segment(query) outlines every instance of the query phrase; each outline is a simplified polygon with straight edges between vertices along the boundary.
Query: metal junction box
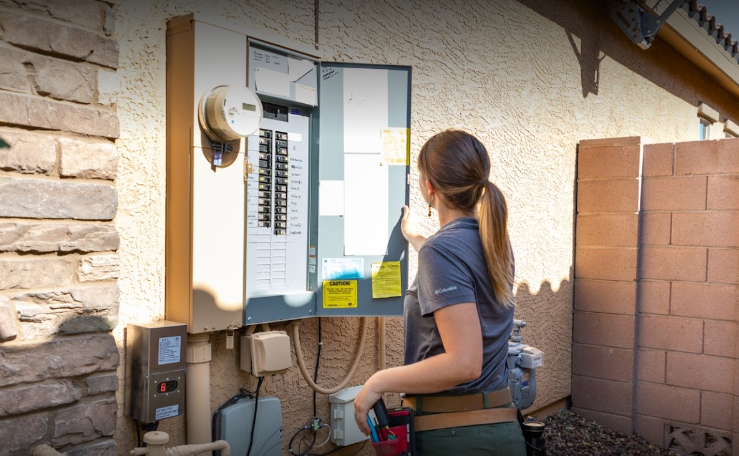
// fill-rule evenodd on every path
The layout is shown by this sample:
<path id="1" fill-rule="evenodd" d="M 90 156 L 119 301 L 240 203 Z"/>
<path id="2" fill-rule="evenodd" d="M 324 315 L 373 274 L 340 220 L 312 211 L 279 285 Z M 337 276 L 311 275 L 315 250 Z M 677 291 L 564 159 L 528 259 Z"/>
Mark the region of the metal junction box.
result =
<path id="1" fill-rule="evenodd" d="M 186 325 L 167 321 L 160 321 L 142 325 L 132 324 L 127 325 L 126 342 L 125 402 L 125 414 L 144 423 L 150 423 L 166 418 L 182 415 L 185 407 L 186 365 L 185 353 L 187 336 Z"/>

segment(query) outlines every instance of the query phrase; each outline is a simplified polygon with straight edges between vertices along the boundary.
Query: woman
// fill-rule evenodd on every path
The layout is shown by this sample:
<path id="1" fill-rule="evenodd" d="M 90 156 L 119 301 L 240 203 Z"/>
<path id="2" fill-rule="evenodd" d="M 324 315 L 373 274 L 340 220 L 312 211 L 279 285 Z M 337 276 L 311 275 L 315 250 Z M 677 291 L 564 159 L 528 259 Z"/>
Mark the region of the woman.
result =
<path id="1" fill-rule="evenodd" d="M 359 427 L 367 436 L 370 431 L 365 418 L 374 403 L 386 392 L 405 392 L 404 404 L 416 409 L 416 447 L 419 455 L 525 455 L 524 442 L 507 386 L 507 341 L 512 328 L 513 310 L 512 288 L 514 265 L 507 230 L 507 210 L 504 196 L 489 179 L 490 163 L 487 151 L 477 138 L 461 130 L 446 130 L 430 138 L 421 149 L 418 160 L 420 190 L 425 201 L 438 213 L 440 230 L 427 239 L 419 234 L 405 206 L 401 228 L 405 237 L 419 253 L 419 266 L 416 280 L 407 291 L 405 301 L 405 366 L 378 371 L 367 381 L 355 400 L 355 418 Z"/>

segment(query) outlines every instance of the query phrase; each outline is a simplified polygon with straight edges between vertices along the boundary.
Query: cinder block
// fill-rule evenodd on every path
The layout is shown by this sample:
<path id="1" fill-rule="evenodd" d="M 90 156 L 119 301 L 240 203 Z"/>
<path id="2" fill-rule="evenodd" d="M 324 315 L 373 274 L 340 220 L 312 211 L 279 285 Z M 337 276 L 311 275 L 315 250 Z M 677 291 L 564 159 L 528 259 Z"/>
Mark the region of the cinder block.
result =
<path id="1" fill-rule="evenodd" d="M 632 421 L 630 416 L 618 415 L 575 407 L 571 407 L 573 412 L 587 419 L 595 422 L 606 428 L 625 435 L 630 435 L 632 432 Z"/>
<path id="2" fill-rule="evenodd" d="M 668 143 L 664 144 L 652 144 L 643 146 L 643 176 L 648 177 L 665 176 L 669 176 L 673 174 L 674 149 L 674 143 Z"/>
<path id="3" fill-rule="evenodd" d="M 596 379 L 577 375 L 573 375 L 572 384 L 572 403 L 574 407 L 596 411 L 628 416 L 631 416 L 633 391 L 631 384 L 609 380 Z"/>
<path id="4" fill-rule="evenodd" d="M 609 180 L 582 180 L 578 181 L 578 190 L 577 209 L 578 213 L 591 212 L 628 212 L 632 213 L 638 211 L 638 194 L 639 188 L 637 179 L 611 179 Z"/>
<path id="5" fill-rule="evenodd" d="M 631 315 L 635 315 L 636 282 L 632 281 L 614 281 L 583 279 L 579 278 L 575 280 L 575 300 L 574 304 L 576 310 Z"/>
<path id="6" fill-rule="evenodd" d="M 691 211 L 704 210 L 706 205 L 707 178 L 702 176 L 690 177 L 669 177 L 647 178 L 643 179 L 642 200 L 642 209 L 646 211 Z"/>
<path id="7" fill-rule="evenodd" d="M 734 247 L 739 247 L 739 212 L 702 212 L 698 213 L 674 213 L 672 219 L 672 244 L 684 246 Z"/>
<path id="8" fill-rule="evenodd" d="M 708 176 L 707 210 L 739 210 L 739 176 L 735 175 L 727 176 Z"/>
<path id="9" fill-rule="evenodd" d="M 639 349 L 637 357 L 637 380 L 647 381 L 655 383 L 665 383 L 666 356 L 666 352 L 663 350 Z"/>
<path id="10" fill-rule="evenodd" d="M 575 311 L 573 329 L 573 341 L 577 343 L 617 348 L 634 349 L 634 317 L 632 316 Z"/>
<path id="11" fill-rule="evenodd" d="M 591 214 L 582 214 L 577 216 L 576 239 L 576 245 L 583 247 L 599 246 L 612 247 L 636 247 L 637 243 L 638 215 L 635 213 L 631 214 L 625 213 L 595 213 Z M 669 225 L 667 225 L 668 236 L 669 238 Z"/>
<path id="12" fill-rule="evenodd" d="M 654 281 L 644 280 L 639 283 L 640 290 L 639 297 L 639 310 L 641 313 L 667 315 L 670 311 L 670 299 L 671 293 L 670 282 L 664 281 Z"/>
<path id="13" fill-rule="evenodd" d="M 708 391 L 726 393 L 733 393 L 733 386 L 734 360 L 722 357 L 710 356 L 703 354 L 686 353 L 674 351 L 667 351 L 666 378 L 668 384 L 672 385 L 698 389 Z"/>
<path id="14" fill-rule="evenodd" d="M 675 168 L 675 175 L 714 174 L 732 174 L 739 173 L 739 139 L 732 139 L 728 140 L 687 142 L 676 143 Z"/>
<path id="15" fill-rule="evenodd" d="M 575 274 L 577 278 L 631 281 L 636 280 L 636 262 L 637 250 L 634 248 L 576 248 L 576 257 Z"/>
<path id="16" fill-rule="evenodd" d="M 733 406 L 734 399 L 733 395 L 703 391 L 701 399 L 701 425 L 708 427 L 726 430 L 732 430 L 733 418 Z"/>
<path id="17" fill-rule="evenodd" d="M 665 447 L 665 434 L 664 430 L 665 426 L 665 422 L 660 418 L 642 415 L 637 415 L 635 419 L 635 428 L 634 433 L 642 437 L 652 444 L 661 447 Z"/>
<path id="18" fill-rule="evenodd" d="M 641 215 L 641 245 L 670 245 L 671 227 L 672 214 L 668 212 L 643 212 Z"/>
<path id="19" fill-rule="evenodd" d="M 638 145 L 626 146 L 609 146 L 585 148 L 578 149 L 578 179 L 603 178 L 635 178 L 639 177 L 640 148 Z"/>
<path id="20" fill-rule="evenodd" d="M 621 349 L 581 344 L 575 343 L 573 346 L 573 374 L 596 378 L 626 382 L 631 382 L 633 379 L 633 350 Z"/>
<path id="21" fill-rule="evenodd" d="M 672 350 L 695 353 L 701 353 L 703 344 L 703 320 L 669 316 L 645 315 L 640 317 L 638 329 L 639 337 L 639 346 L 645 348 Z"/>
<path id="22" fill-rule="evenodd" d="M 615 147 L 616 146 L 639 146 L 641 143 L 641 137 L 637 136 L 633 136 L 631 137 L 607 138 L 583 140 L 579 143 L 578 148 L 580 150 L 588 148 Z"/>
<path id="23" fill-rule="evenodd" d="M 708 282 L 714 283 L 739 284 L 739 249 L 709 249 L 708 256 Z"/>
<path id="24" fill-rule="evenodd" d="M 642 415 L 694 424 L 698 424 L 700 419 L 700 390 L 684 388 L 648 382 L 638 382 L 636 394 L 637 398 L 636 407 L 636 413 Z"/>
<path id="25" fill-rule="evenodd" d="M 671 307 L 670 314 L 678 316 L 713 319 L 734 320 L 737 316 L 737 296 L 739 296 L 739 287 L 732 285 L 702 283 L 676 282 L 672 285 Z"/>
<path id="26" fill-rule="evenodd" d="M 704 282 L 706 278 L 707 249 L 694 247 L 673 247 L 645 247 L 641 249 L 642 261 L 642 279 L 648 279 Z"/>
<path id="27" fill-rule="evenodd" d="M 733 321 L 705 320 L 704 325 L 704 354 L 709 355 L 720 356 L 730 358 L 735 357 L 737 353 L 737 323 Z"/>

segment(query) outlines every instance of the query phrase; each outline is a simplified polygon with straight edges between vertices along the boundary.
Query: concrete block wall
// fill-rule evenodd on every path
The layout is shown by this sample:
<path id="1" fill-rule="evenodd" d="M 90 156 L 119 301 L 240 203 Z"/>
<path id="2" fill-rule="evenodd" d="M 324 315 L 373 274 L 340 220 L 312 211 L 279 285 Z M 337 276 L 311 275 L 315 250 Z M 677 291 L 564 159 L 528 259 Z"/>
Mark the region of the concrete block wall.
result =
<path id="1" fill-rule="evenodd" d="M 69 455 L 115 455 L 116 445 L 112 437 L 116 427 L 119 352 L 110 331 L 117 325 L 119 300 L 119 236 L 114 224 L 118 202 L 116 186 L 118 155 L 114 141 L 120 133 L 116 108 L 118 45 L 111 37 L 115 19 L 114 3 L 94 0 L 46 0 L 31 2 L 0 0 L 0 137 L 11 147 L 0 149 L 0 443 L 0 455 L 29 455 L 35 446 L 46 442 Z"/>
<path id="2" fill-rule="evenodd" d="M 739 434 L 739 382 L 737 365 L 739 298 L 739 139 L 669 144 L 642 145 L 638 137 L 612 140 L 582 142 L 579 148 L 575 302 L 573 346 L 573 410 L 626 434 L 634 432 L 663 447 L 673 447 L 687 454 L 696 451 L 707 456 L 730 450 Z M 734 454 L 739 454 L 739 444 L 733 445 Z"/>
<path id="3" fill-rule="evenodd" d="M 630 434 L 633 411 L 633 387 L 635 352 L 634 340 L 636 320 L 635 300 L 637 291 L 638 217 L 640 158 L 640 137 L 598 141 L 584 141 L 579 145 L 575 270 L 575 292 L 573 334 L 572 398 L 574 411 L 619 432 Z"/>

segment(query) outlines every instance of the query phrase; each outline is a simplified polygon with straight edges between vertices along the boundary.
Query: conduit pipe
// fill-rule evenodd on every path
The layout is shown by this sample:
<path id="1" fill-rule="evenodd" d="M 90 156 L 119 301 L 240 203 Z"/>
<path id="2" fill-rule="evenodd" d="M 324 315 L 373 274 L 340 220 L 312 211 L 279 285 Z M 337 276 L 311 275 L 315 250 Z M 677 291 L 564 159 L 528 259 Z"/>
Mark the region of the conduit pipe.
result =
<path id="1" fill-rule="evenodd" d="M 218 450 L 220 450 L 222 456 L 230 456 L 230 446 L 224 439 L 209 443 L 193 445 L 185 445 L 167 449 L 164 447 L 169 440 L 168 434 L 160 431 L 153 431 L 145 434 L 143 440 L 148 445 L 144 448 L 136 448 L 130 451 L 131 456 L 141 456 L 145 455 L 152 456 L 193 456 Z"/>
<path id="2" fill-rule="evenodd" d="M 209 333 L 202 333 L 198 334 L 188 334 L 186 360 L 186 376 L 187 380 L 186 395 L 186 427 L 188 444 L 203 444 L 211 442 L 210 375 L 210 363 L 212 356 L 211 345 L 209 341 Z"/>
<path id="3" fill-rule="evenodd" d="M 306 368 L 302 353 L 299 335 L 299 328 L 300 320 L 292 320 L 293 330 L 293 337 L 294 347 L 299 368 L 302 375 L 310 387 L 319 393 L 329 395 L 337 392 L 343 389 L 350 380 L 354 373 L 358 365 L 360 357 L 363 351 L 366 338 L 366 333 L 368 318 L 363 316 L 360 321 L 360 336 L 354 359 L 350 368 L 344 379 L 336 386 L 332 388 L 324 388 L 316 384 L 312 379 Z"/>
<path id="4" fill-rule="evenodd" d="M 386 367 L 386 321 L 385 317 L 378 317 L 377 325 L 378 337 L 378 370 L 384 370 Z"/>
<path id="5" fill-rule="evenodd" d="M 257 325 L 250 325 L 249 327 L 248 325 L 245 335 L 247 336 L 251 336 L 255 332 L 256 328 Z M 270 331 L 270 329 L 269 324 L 265 323 L 261 323 L 260 326 L 262 330 L 266 332 Z"/>

